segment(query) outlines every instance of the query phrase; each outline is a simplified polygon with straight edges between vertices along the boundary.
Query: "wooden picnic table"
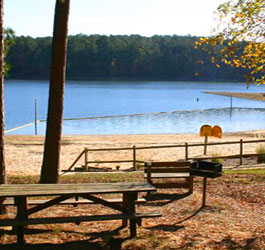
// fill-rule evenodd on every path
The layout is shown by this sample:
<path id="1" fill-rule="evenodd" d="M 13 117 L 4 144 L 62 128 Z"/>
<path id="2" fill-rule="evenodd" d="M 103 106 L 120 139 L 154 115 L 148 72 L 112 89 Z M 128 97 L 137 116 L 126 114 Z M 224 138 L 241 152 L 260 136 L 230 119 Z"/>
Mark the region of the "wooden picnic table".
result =
<path id="1" fill-rule="evenodd" d="M 16 228 L 17 236 L 17 242 L 20 244 L 24 244 L 24 226 L 29 225 L 40 224 L 68 223 L 73 222 L 78 224 L 81 222 L 90 221 L 113 220 L 117 220 L 119 219 L 123 221 L 123 226 L 127 226 L 127 221 L 130 220 L 130 233 L 131 237 L 135 237 L 137 233 L 136 224 L 141 225 L 141 218 L 158 217 L 162 215 L 158 212 L 140 213 L 136 213 L 135 206 L 135 202 L 140 192 L 149 192 L 156 191 L 156 188 L 145 182 L 127 182 L 125 183 L 117 183 L 73 184 L 4 184 L 0 185 L 0 198 L 14 198 L 14 204 L 17 208 L 17 213 L 15 218 L 11 219 L 0 219 L 0 226 L 12 226 Z M 79 197 L 86 199 L 113 209 L 120 212 L 115 214 L 78 216 L 39 218 L 29 218 L 29 216 L 54 205 L 60 205 L 61 202 L 74 197 Z M 122 201 L 121 205 L 109 202 L 107 199 L 100 198 L 94 195 L 113 194 L 113 193 L 122 194 Z M 49 199 L 45 202 L 32 207 L 28 207 L 27 198 L 30 197 L 40 197 L 47 196 L 56 197 Z"/>

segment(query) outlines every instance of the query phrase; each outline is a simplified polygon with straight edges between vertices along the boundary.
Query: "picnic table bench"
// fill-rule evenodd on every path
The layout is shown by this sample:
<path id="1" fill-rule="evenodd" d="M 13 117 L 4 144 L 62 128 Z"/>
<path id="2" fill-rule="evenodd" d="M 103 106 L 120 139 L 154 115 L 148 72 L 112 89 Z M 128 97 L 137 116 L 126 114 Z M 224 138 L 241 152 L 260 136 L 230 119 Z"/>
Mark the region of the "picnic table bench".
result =
<path id="1" fill-rule="evenodd" d="M 140 192 L 151 192 L 156 190 L 156 188 L 145 182 L 135 182 L 127 183 L 118 183 L 74 184 L 4 184 L 0 185 L 0 199 L 13 198 L 15 202 L 14 203 L 17 208 L 17 213 L 15 218 L 7 219 L 0 219 L 0 226 L 11 226 L 15 227 L 17 235 L 17 242 L 20 244 L 24 244 L 24 226 L 28 225 L 41 224 L 68 223 L 74 222 L 78 224 L 82 222 L 89 221 L 122 220 L 123 226 L 127 226 L 128 220 L 130 221 L 130 233 L 131 237 L 135 237 L 137 234 L 136 224 L 141 225 L 142 218 L 159 217 L 162 215 L 158 212 L 136 213 L 135 202 Z M 77 196 L 105 206 L 120 212 L 113 214 L 78 216 L 71 216 L 40 218 L 29 218 L 29 216 L 42 210 L 61 203 L 66 200 Z M 96 195 L 115 194 L 122 194 L 122 204 L 112 203 L 105 199 L 97 197 Z M 42 196 L 55 197 L 47 200 L 46 202 L 38 204 L 32 207 L 28 207 L 27 197 L 44 197 Z"/>
<path id="2" fill-rule="evenodd" d="M 193 192 L 193 175 L 191 175 L 191 166 L 193 163 L 189 161 L 176 161 L 172 162 L 146 162 L 144 166 L 144 177 L 146 178 L 147 182 L 156 187 L 157 188 L 184 188 L 188 189 L 188 191 L 191 195 Z M 170 179 L 173 178 L 177 178 L 183 180 L 179 182 L 171 182 L 165 181 L 161 183 L 162 182 L 154 182 L 155 179 Z"/>

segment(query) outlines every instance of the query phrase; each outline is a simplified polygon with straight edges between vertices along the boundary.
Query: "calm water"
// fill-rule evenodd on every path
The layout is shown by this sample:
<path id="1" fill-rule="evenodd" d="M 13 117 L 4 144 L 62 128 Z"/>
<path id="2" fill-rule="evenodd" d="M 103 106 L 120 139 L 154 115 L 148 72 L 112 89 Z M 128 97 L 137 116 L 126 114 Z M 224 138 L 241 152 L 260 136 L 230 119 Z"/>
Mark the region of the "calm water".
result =
<path id="1" fill-rule="evenodd" d="M 202 124 L 220 125 L 225 132 L 265 128 L 265 103 L 243 99 L 233 98 L 233 109 L 230 113 L 230 98 L 221 96 L 205 94 L 205 91 L 257 92 L 265 92 L 265 87 L 252 85 L 247 91 L 244 83 L 178 82 L 126 81 L 72 81 L 66 83 L 64 118 L 76 118 L 110 116 L 114 117 L 69 121 L 63 121 L 63 134 L 101 134 L 154 133 L 197 133 Z M 46 119 L 48 95 L 48 81 L 29 81 L 7 80 L 5 84 L 5 114 L 6 130 L 32 122 L 34 118 L 34 101 L 38 98 L 38 119 Z M 15 134 L 34 134 L 34 125 L 11 132 Z M 45 134 L 45 123 L 38 123 L 38 130 L 40 134 Z M 142 114 L 132 116 L 129 114 Z"/>

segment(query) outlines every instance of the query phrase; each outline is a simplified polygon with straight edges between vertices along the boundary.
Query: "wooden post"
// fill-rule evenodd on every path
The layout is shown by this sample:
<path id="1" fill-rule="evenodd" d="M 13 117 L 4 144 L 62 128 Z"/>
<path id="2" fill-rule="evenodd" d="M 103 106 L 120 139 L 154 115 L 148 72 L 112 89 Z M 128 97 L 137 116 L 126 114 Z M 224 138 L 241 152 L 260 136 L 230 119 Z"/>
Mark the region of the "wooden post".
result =
<path id="1" fill-rule="evenodd" d="M 22 220 L 27 219 L 27 198 L 23 196 L 22 197 L 18 196 L 19 197 L 15 197 L 15 202 L 17 209 L 17 214 L 16 218 Z M 25 242 L 24 237 L 24 226 L 16 226 L 17 239 L 17 243 L 20 245 L 24 245 Z"/>
<path id="2" fill-rule="evenodd" d="M 204 147 L 204 155 L 208 154 L 207 153 L 207 148 L 208 138 L 208 134 L 205 134 L 205 138 Z"/>
<path id="3" fill-rule="evenodd" d="M 136 170 L 136 148 L 134 144 L 133 149 L 133 169 Z"/>
<path id="4" fill-rule="evenodd" d="M 243 163 L 243 139 L 241 139 L 240 142 L 240 165 L 244 164 Z"/>
<path id="5" fill-rule="evenodd" d="M 38 102 L 36 98 L 35 101 L 35 135 L 37 135 L 37 122 L 38 116 L 37 118 L 38 110 Z"/>
<path id="6" fill-rule="evenodd" d="M 188 158 L 188 144 L 186 141 L 185 146 L 185 159 L 187 162 Z"/>
<path id="7" fill-rule="evenodd" d="M 137 200 L 137 195 L 139 194 L 135 193 L 128 193 L 128 203 L 129 201 L 128 208 L 128 213 L 130 214 L 134 214 L 135 212 L 135 200 Z M 131 238 L 132 238 L 137 236 L 137 230 L 136 226 L 137 220 L 135 219 L 130 219 L 130 234 Z"/>
<path id="8" fill-rule="evenodd" d="M 85 158 L 84 156 L 85 160 L 84 165 L 85 170 L 87 170 L 88 167 L 87 166 L 88 162 L 87 164 L 88 160 L 88 150 L 89 149 L 85 148 L 84 152 L 85 154 Z"/>
<path id="9" fill-rule="evenodd" d="M 193 192 L 193 186 L 194 176 L 193 175 L 189 175 L 191 176 L 186 180 L 188 180 L 189 190 L 189 194 L 192 194 Z"/>
<path id="10" fill-rule="evenodd" d="M 123 208 L 125 208 L 128 212 L 129 202 L 128 195 L 125 193 L 123 193 Z M 128 224 L 128 220 L 127 219 L 123 219 L 122 222 L 122 227 L 127 227 Z"/>
<path id="11" fill-rule="evenodd" d="M 146 163 L 144 164 L 146 164 L 145 169 L 147 166 L 147 182 L 151 184 L 152 184 L 151 175 L 151 169 L 152 163 L 150 162 Z"/>

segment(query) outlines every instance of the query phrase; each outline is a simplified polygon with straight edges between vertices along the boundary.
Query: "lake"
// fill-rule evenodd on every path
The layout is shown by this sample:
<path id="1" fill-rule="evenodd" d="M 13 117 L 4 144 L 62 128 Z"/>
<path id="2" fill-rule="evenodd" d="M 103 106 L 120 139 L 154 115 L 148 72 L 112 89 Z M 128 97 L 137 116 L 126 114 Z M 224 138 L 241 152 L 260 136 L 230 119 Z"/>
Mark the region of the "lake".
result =
<path id="1" fill-rule="evenodd" d="M 207 94 L 203 92 L 209 91 L 252 92 L 265 92 L 265 86 L 251 85 L 247 90 L 244 83 L 222 82 L 189 82 L 167 81 L 116 81 L 67 81 L 65 91 L 64 119 L 79 118 L 90 118 L 79 120 L 67 120 L 63 122 L 63 134 L 139 134 L 162 133 L 198 133 L 202 124 L 217 125 L 222 127 L 225 132 L 230 132 L 265 128 L 265 102 L 234 98 L 231 103 L 234 109 L 230 110 L 230 97 Z M 49 82 L 37 80 L 5 80 L 5 129 L 8 130 L 34 121 L 34 107 L 35 99 L 38 99 L 38 119 L 46 119 L 47 112 L 48 92 Z M 34 134 L 34 124 L 8 133 L 9 134 Z M 40 122 L 38 126 L 38 134 L 44 134 L 46 122 Z"/>

